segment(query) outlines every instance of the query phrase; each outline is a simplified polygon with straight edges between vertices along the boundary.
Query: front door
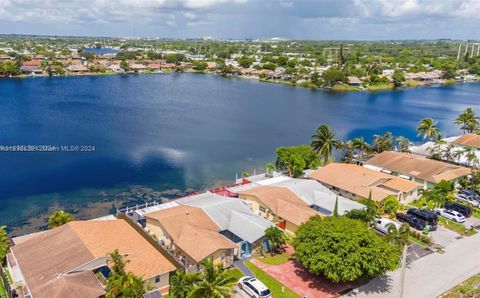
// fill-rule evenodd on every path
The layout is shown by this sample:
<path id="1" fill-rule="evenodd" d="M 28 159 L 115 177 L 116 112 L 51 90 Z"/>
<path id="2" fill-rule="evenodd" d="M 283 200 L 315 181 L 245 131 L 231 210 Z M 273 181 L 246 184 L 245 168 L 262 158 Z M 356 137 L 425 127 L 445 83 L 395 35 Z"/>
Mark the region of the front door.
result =
<path id="1" fill-rule="evenodd" d="M 240 258 L 247 258 L 251 256 L 252 252 L 252 248 L 251 244 L 245 241 L 241 243 L 240 248 Z"/>

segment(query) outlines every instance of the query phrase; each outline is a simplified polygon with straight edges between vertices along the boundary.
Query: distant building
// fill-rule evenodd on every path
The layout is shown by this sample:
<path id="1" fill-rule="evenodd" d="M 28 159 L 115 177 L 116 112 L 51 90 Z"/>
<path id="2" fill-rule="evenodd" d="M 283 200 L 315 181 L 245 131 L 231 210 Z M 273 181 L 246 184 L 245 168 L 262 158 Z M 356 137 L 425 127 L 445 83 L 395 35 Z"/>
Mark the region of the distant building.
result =
<path id="1" fill-rule="evenodd" d="M 361 86 L 362 84 L 362 82 L 358 77 L 354 76 L 349 76 L 347 77 L 348 81 L 348 84 L 351 86 Z"/>

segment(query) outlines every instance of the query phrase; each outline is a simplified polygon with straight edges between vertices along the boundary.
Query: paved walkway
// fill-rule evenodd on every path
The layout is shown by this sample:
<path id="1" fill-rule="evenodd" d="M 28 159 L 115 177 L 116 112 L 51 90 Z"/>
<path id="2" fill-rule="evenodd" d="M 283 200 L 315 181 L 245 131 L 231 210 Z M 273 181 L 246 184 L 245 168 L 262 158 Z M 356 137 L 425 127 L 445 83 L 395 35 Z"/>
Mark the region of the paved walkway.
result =
<path id="1" fill-rule="evenodd" d="M 463 281 L 480 272 L 480 234 L 475 235 L 458 240 L 449 244 L 444 254 L 434 253 L 415 261 L 407 266 L 405 277 L 404 290 L 403 297 L 430 298 L 436 297 Z M 398 270 L 372 280 L 367 284 L 356 289 L 344 296 L 346 297 L 399 297 L 400 289 L 400 271 Z"/>
<path id="2" fill-rule="evenodd" d="M 244 260 L 237 260 L 233 262 L 234 266 L 240 270 L 243 274 L 245 276 L 254 276 L 253 272 L 246 266 L 244 262 L 248 260 L 246 259 L 242 259 Z"/>

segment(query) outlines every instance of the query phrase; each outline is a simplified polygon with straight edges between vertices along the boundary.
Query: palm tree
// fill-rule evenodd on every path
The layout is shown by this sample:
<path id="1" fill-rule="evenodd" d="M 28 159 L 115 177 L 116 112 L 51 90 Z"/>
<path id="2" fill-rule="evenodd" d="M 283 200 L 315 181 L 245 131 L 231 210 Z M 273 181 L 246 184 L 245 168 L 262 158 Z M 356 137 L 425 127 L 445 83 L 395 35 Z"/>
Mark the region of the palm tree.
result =
<path id="1" fill-rule="evenodd" d="M 127 273 L 125 269 L 127 263 L 117 249 L 107 255 L 107 263 L 111 269 L 111 273 L 107 279 L 107 284 L 105 289 L 106 293 L 105 297 L 108 298 L 135 297 L 142 297 L 148 287 L 145 283 L 142 278 L 133 274 L 129 272 Z"/>
<path id="2" fill-rule="evenodd" d="M 352 142 L 354 150 L 358 150 L 360 153 L 360 158 L 363 158 L 365 154 L 366 153 L 371 151 L 371 149 L 367 142 L 365 141 L 363 137 L 357 137 L 352 140 Z"/>
<path id="3" fill-rule="evenodd" d="M 323 159 L 324 165 L 328 164 L 328 163 L 332 156 L 334 149 L 338 149 L 341 145 L 341 141 L 335 138 L 335 133 L 326 125 L 322 124 L 317 128 L 315 132 L 312 136 L 312 140 L 311 145 L 314 149 Z"/>
<path id="4" fill-rule="evenodd" d="M 431 158 L 434 159 L 440 160 L 443 158 L 444 154 L 444 150 L 442 147 L 447 143 L 444 138 L 440 137 L 434 140 L 434 144 L 433 147 L 429 147 L 428 150 Z"/>
<path id="5" fill-rule="evenodd" d="M 189 294 L 192 290 L 195 283 L 201 280 L 200 274 L 196 273 L 186 272 L 182 270 L 178 270 L 170 279 L 170 296 L 178 298 L 187 298 Z"/>
<path id="6" fill-rule="evenodd" d="M 51 215 L 48 219 L 48 225 L 49 229 L 52 229 L 63 225 L 69 222 L 74 220 L 74 217 L 67 212 L 63 210 L 59 210 Z"/>
<path id="7" fill-rule="evenodd" d="M 426 201 L 432 204 L 434 208 L 438 206 L 442 206 L 445 203 L 446 199 L 445 194 L 435 188 L 431 188 L 433 189 L 421 189 L 419 190 L 419 194 L 426 199 Z"/>
<path id="8" fill-rule="evenodd" d="M 6 230 L 6 226 L 0 226 L 0 265 L 3 264 L 5 257 L 9 251 L 9 247 L 10 247 L 8 239 L 8 235 Z"/>
<path id="9" fill-rule="evenodd" d="M 385 132 L 384 135 L 374 135 L 374 140 L 372 146 L 374 151 L 378 153 L 391 150 L 393 149 L 393 136 L 391 132 Z"/>
<path id="10" fill-rule="evenodd" d="M 274 252 L 281 248 L 285 245 L 286 241 L 286 237 L 284 233 L 279 229 L 275 226 L 271 226 L 265 230 L 265 237 L 268 241 L 272 250 L 272 252 Z"/>
<path id="11" fill-rule="evenodd" d="M 397 229 L 395 225 L 391 223 L 386 226 L 388 232 L 387 237 L 386 235 L 387 240 L 400 249 L 403 249 L 404 245 L 408 244 L 409 229 L 409 225 L 405 223 L 404 223 Z"/>
<path id="12" fill-rule="evenodd" d="M 410 143 L 409 139 L 403 136 L 400 136 L 396 138 L 396 142 L 398 143 L 399 147 L 399 151 L 402 152 L 409 152 L 409 147 Z"/>
<path id="13" fill-rule="evenodd" d="M 463 151 L 467 161 L 467 165 L 469 166 L 476 167 L 478 163 L 478 159 L 476 154 L 476 150 L 471 146 L 466 146 Z"/>
<path id="14" fill-rule="evenodd" d="M 350 140 L 346 142 L 343 142 L 340 147 L 344 152 L 343 162 L 349 163 L 353 160 L 354 154 L 354 146 L 352 141 Z"/>
<path id="15" fill-rule="evenodd" d="M 188 297 L 195 298 L 226 298 L 231 296 L 232 288 L 236 283 L 236 278 L 228 275 L 224 268 L 222 263 L 215 265 L 210 257 L 202 261 L 203 271 L 200 275 L 202 279 L 194 285 L 193 289 L 189 293 Z"/>
<path id="16" fill-rule="evenodd" d="M 419 124 L 416 129 L 418 133 L 418 136 L 422 136 L 424 140 L 427 139 L 435 139 L 439 138 L 439 130 L 437 126 L 437 122 L 435 121 L 431 118 L 423 118 L 419 123 Z"/>
<path id="17" fill-rule="evenodd" d="M 460 125 L 464 133 L 466 132 L 471 133 L 477 129 L 479 124 L 478 119 L 480 119 L 480 118 L 475 115 L 475 113 L 472 108 L 469 107 L 456 118 L 455 123 L 455 124 Z"/>

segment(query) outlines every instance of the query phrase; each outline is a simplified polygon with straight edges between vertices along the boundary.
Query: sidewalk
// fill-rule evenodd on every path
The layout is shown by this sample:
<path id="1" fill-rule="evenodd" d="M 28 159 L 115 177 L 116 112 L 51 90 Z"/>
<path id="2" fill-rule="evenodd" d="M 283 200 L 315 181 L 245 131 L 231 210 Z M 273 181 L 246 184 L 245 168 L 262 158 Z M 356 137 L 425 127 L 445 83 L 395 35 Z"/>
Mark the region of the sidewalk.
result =
<path id="1" fill-rule="evenodd" d="M 434 298 L 467 279 L 472 276 L 480 272 L 480 233 L 470 237 L 465 237 L 450 244 L 444 254 L 434 253 L 424 257 L 408 265 L 406 272 L 403 297 Z M 356 289 L 344 296 L 345 297 L 399 297 L 399 282 L 400 272 L 398 270 L 372 280 L 367 284 Z"/>

